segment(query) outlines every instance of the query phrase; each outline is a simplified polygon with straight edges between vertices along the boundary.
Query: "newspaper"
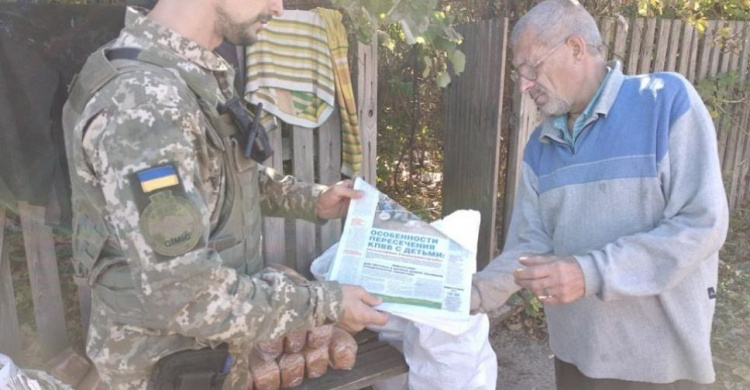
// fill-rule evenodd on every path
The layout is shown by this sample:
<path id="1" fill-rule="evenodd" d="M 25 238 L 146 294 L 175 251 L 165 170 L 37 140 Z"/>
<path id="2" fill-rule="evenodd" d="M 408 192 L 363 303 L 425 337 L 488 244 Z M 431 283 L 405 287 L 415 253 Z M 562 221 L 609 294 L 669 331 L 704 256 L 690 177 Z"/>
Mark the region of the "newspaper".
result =
<path id="1" fill-rule="evenodd" d="M 476 270 L 476 240 L 479 222 L 479 212 L 473 211 L 469 216 L 468 231 L 474 231 L 473 236 L 462 242 L 473 242 L 473 251 L 467 248 L 445 234 L 439 229 L 423 221 L 358 177 L 353 188 L 364 191 L 364 197 L 351 201 L 343 232 L 328 278 L 343 283 L 363 286 L 367 291 L 382 298 L 383 302 L 378 309 L 455 334 L 468 325 L 471 291 L 471 276 Z"/>

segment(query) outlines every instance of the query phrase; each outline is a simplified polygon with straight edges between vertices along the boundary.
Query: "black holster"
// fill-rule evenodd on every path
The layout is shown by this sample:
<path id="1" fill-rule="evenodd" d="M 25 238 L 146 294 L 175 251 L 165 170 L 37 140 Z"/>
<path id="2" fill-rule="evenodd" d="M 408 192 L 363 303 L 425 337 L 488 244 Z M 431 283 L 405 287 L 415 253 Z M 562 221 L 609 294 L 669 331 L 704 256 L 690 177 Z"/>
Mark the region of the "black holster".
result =
<path id="1" fill-rule="evenodd" d="M 232 356 L 228 352 L 227 344 L 223 344 L 214 349 L 208 348 L 197 350 L 180 351 L 164 357 L 157 362 L 148 383 L 147 390 L 220 390 L 233 362 Z"/>

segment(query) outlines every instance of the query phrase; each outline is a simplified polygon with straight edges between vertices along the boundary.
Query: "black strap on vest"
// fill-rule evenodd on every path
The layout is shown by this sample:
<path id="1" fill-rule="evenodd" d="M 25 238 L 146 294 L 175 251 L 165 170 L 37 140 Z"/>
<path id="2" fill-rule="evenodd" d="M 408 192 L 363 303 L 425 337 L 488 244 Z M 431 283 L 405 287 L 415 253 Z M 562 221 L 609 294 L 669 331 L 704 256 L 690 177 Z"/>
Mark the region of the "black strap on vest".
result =
<path id="1" fill-rule="evenodd" d="M 254 117 L 251 119 L 247 111 L 243 106 L 239 97 L 235 95 L 225 103 L 219 103 L 216 108 L 219 114 L 230 114 L 234 123 L 239 129 L 244 138 L 245 144 L 244 154 L 246 158 L 251 158 L 257 162 L 262 163 L 272 156 L 273 152 L 266 131 L 259 124 L 259 120 L 262 109 L 262 103 L 258 103 Z M 105 51 L 106 58 L 111 61 L 118 60 L 131 60 L 149 62 L 139 57 L 141 50 L 136 48 L 116 48 Z M 202 98 L 196 94 L 200 100 Z"/>

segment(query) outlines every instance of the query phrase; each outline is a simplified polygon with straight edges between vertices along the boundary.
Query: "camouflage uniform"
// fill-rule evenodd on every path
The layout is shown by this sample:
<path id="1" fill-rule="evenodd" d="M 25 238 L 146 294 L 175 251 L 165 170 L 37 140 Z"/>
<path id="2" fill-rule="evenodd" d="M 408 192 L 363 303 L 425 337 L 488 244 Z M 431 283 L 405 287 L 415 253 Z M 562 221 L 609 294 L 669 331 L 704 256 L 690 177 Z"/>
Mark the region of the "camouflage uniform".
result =
<path id="1" fill-rule="evenodd" d="M 191 41 L 145 18 L 142 11 L 130 8 L 126 15 L 126 27 L 109 48 L 137 48 L 170 67 L 130 60 L 129 69 L 102 86 L 86 104 L 80 116 L 68 117 L 65 133 L 73 189 L 75 257 L 92 288 L 92 313 L 86 350 L 102 377 L 113 388 L 144 388 L 154 364 L 161 358 L 177 351 L 228 343 L 235 362 L 225 387 L 246 389 L 247 355 L 254 342 L 279 336 L 298 327 L 310 327 L 337 320 L 341 314 L 341 288 L 335 283 L 296 283 L 281 272 L 261 268 L 261 208 L 265 215 L 315 219 L 314 206 L 322 187 L 304 184 L 261 167 L 243 155 L 230 119 L 217 113 L 215 107 L 233 96 L 234 71 L 226 61 Z M 78 80 L 85 79 L 86 66 Z"/>

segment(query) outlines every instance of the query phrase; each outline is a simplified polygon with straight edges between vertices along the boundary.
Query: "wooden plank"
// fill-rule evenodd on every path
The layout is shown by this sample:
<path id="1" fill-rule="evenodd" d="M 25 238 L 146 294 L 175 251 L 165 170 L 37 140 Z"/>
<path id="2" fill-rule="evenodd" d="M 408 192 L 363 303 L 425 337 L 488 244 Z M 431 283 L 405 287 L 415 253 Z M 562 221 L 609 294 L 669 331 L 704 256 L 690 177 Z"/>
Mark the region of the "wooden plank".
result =
<path id="1" fill-rule="evenodd" d="M 603 48 L 603 58 L 609 58 L 609 52 L 613 48 L 612 44 L 615 27 L 615 20 L 610 17 L 603 17 L 600 22 L 601 33 Z"/>
<path id="2" fill-rule="evenodd" d="M 740 67 L 740 77 L 743 82 L 747 79 L 748 72 L 748 68 L 750 65 L 750 22 L 743 22 L 742 25 L 743 32 L 742 39 L 742 45 Z"/>
<path id="3" fill-rule="evenodd" d="M 666 58 L 670 42 L 671 26 L 671 20 L 667 19 L 660 19 L 658 24 L 659 26 L 658 31 L 659 33 L 657 41 L 656 53 L 654 61 L 654 71 L 658 72 L 667 70 L 666 65 Z"/>
<path id="4" fill-rule="evenodd" d="M 362 177 L 374 187 L 377 183 L 377 117 L 378 113 L 377 100 L 378 77 L 377 68 L 378 44 L 377 41 L 369 45 L 357 42 L 357 93 L 358 115 L 363 154 Z"/>
<path id="5" fill-rule="evenodd" d="M 494 19 L 461 26 L 461 32 L 465 38 L 460 49 L 466 54 L 467 62 L 465 72 L 460 76 L 453 79 L 446 92 L 444 103 L 445 111 L 444 156 L 443 211 L 444 215 L 460 209 L 474 209 L 481 213 L 481 221 L 478 242 L 477 269 L 482 269 L 489 261 L 497 245 L 495 226 L 497 206 L 498 175 L 501 135 L 502 108 L 508 38 L 508 19 Z"/>
<path id="6" fill-rule="evenodd" d="M 285 218 L 267 217 L 263 217 L 263 236 L 264 258 L 266 262 L 281 264 L 294 268 L 297 265 L 291 261 L 287 261 L 286 249 L 285 222 Z M 282 131 L 280 127 L 268 133 L 270 145 L 274 151 L 273 155 L 265 164 L 270 167 L 283 174 L 283 154 Z"/>
<path id="7" fill-rule="evenodd" d="M 721 49 L 720 45 L 717 44 L 716 39 L 718 35 L 718 30 L 720 27 L 720 21 L 710 21 L 711 37 L 712 37 L 710 66 L 708 71 L 708 75 L 712 77 L 717 75 L 719 71 L 720 58 L 722 49 Z"/>
<path id="8" fill-rule="evenodd" d="M 8 246 L 5 241 L 6 211 L 4 207 L 0 205 L 0 351 L 12 358 L 17 358 L 17 353 L 21 351 L 21 335 L 19 327 L 11 272 L 10 261 Z"/>
<path id="9" fill-rule="evenodd" d="M 45 211 L 43 207 L 34 206 L 24 202 L 19 202 L 19 213 L 21 220 L 25 251 L 29 272 L 33 303 L 38 335 L 42 349 L 42 358 L 47 360 L 61 352 L 67 347 L 66 328 L 59 275 L 52 231 L 49 227 L 44 224 Z"/>
<path id="10" fill-rule="evenodd" d="M 617 23 L 614 44 L 614 57 L 622 62 L 624 62 L 626 58 L 626 48 L 628 28 L 627 22 L 625 23 Z"/>
<path id="11" fill-rule="evenodd" d="M 743 105 L 742 120 L 740 128 L 739 128 L 745 138 L 742 153 L 739 153 L 739 163 L 735 164 L 739 167 L 738 172 L 735 172 L 738 178 L 733 178 L 733 182 L 737 182 L 736 199 L 736 204 L 744 204 L 745 197 L 750 191 L 750 180 L 748 180 L 747 176 L 750 172 L 750 134 L 748 128 L 750 125 L 750 99 L 746 99 Z"/>
<path id="12" fill-rule="evenodd" d="M 646 22 L 646 31 L 643 39 L 642 50 L 640 54 L 640 58 L 639 73 L 642 74 L 648 73 L 653 71 L 653 65 L 652 65 L 654 54 L 654 39 L 656 27 L 656 19 L 650 17 Z"/>
<path id="13" fill-rule="evenodd" d="M 538 124 L 540 117 L 537 107 L 532 98 L 527 94 L 522 94 L 518 91 L 514 92 L 514 102 L 519 102 L 514 107 L 516 122 L 512 128 L 509 142 L 508 159 L 508 164 L 505 187 L 505 194 L 503 238 L 503 244 L 505 241 L 510 223 L 516 195 L 520 180 L 520 176 L 524 150 L 530 136 Z"/>
<path id="14" fill-rule="evenodd" d="M 722 173 L 725 173 L 723 164 L 725 152 L 727 146 L 728 127 L 731 122 L 731 119 L 729 115 L 725 113 L 721 113 L 716 121 L 716 129 L 718 141 L 718 151 L 720 164 L 722 164 Z"/>
<path id="15" fill-rule="evenodd" d="M 719 70 L 721 73 L 725 73 L 729 71 L 732 54 L 731 50 L 726 50 L 730 48 L 719 46 Z M 729 27 L 731 32 L 732 30 L 732 22 L 720 22 L 718 25 L 720 29 L 723 29 Z M 729 33 L 731 37 L 732 32 Z"/>
<path id="16" fill-rule="evenodd" d="M 295 177 L 306 182 L 310 183 L 314 182 L 314 143 L 313 130 L 308 128 L 293 126 L 292 134 L 293 144 L 293 173 Z M 316 254 L 316 236 L 314 223 L 302 220 L 295 220 L 295 248 L 296 264 L 295 269 L 299 272 L 308 277 L 312 277 L 309 269 L 310 265 Z"/>
<path id="17" fill-rule="evenodd" d="M 690 41 L 690 52 L 688 72 L 688 80 L 692 82 L 697 82 L 697 68 L 698 62 L 699 40 L 699 33 L 692 25 L 686 24 L 686 32 L 689 30 L 693 32 L 691 34 L 692 38 Z"/>
<path id="18" fill-rule="evenodd" d="M 742 169 L 742 156 L 744 152 L 744 144 L 746 139 L 747 119 L 745 114 L 747 110 L 745 110 L 746 104 L 743 103 L 733 103 L 733 113 L 735 121 L 731 127 L 730 144 L 730 149 L 725 157 L 724 164 L 729 168 L 727 177 L 729 177 L 728 196 L 731 211 L 736 205 L 739 182 L 739 173 Z"/>
<path id="19" fill-rule="evenodd" d="M 683 28 L 683 24 L 681 20 L 671 20 L 671 27 L 669 44 L 669 48 L 667 56 L 667 61 L 665 66 L 665 70 L 669 71 L 678 72 L 677 62 L 679 56 L 681 56 L 680 47 L 680 43 L 681 35 Z"/>
<path id="20" fill-rule="evenodd" d="M 630 45 L 629 56 L 626 73 L 629 75 L 636 75 L 638 72 L 639 57 L 641 52 L 641 45 L 644 29 L 644 19 L 640 18 L 636 18 L 632 24 L 632 28 Z"/>
<path id="21" fill-rule="evenodd" d="M 695 82 L 699 82 L 703 80 L 707 77 L 709 73 L 711 53 L 713 46 L 713 36 L 710 30 L 712 28 L 709 26 L 700 39 L 700 51 L 696 74 L 695 78 Z"/>
<path id="22" fill-rule="evenodd" d="M 341 152 L 342 154 L 340 116 L 337 108 L 323 125 L 318 130 L 318 141 L 319 183 L 329 185 L 338 182 L 341 178 L 340 170 L 341 166 Z M 341 219 L 327 221 L 326 225 L 320 226 L 321 246 L 320 250 L 323 251 L 339 240 L 341 234 L 342 224 Z"/>
<path id="23" fill-rule="evenodd" d="M 741 52 L 742 26 L 742 22 L 730 22 L 732 30 L 732 36 L 737 38 L 740 42 L 740 46 L 735 48 L 731 51 L 730 56 L 729 71 L 739 71 L 739 63 Z"/>

